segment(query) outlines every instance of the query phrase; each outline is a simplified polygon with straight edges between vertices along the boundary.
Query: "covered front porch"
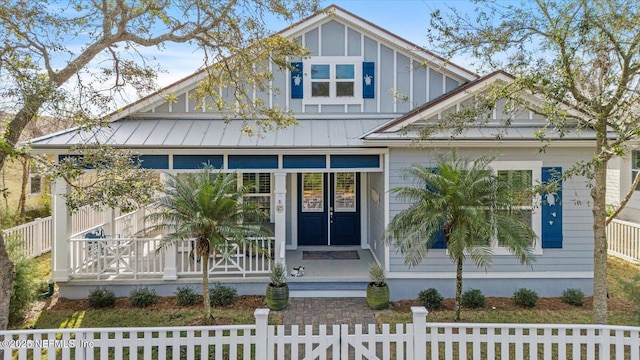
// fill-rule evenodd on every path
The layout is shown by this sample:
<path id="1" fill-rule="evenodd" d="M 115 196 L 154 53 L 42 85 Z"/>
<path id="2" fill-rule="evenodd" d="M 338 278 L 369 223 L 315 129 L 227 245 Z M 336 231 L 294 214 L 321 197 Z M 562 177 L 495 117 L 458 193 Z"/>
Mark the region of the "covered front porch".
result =
<path id="1" fill-rule="evenodd" d="M 150 237 L 108 236 L 101 233 L 106 223 L 69 239 L 70 268 L 68 281 L 58 282 L 60 296 L 70 298 L 83 298 L 96 286 L 110 287 L 119 296 L 127 296 L 131 289 L 138 286 L 148 286 L 154 288 L 159 295 L 172 296 L 178 286 L 191 285 L 199 289 L 202 279 L 202 261 L 193 255 L 193 244 L 190 239 L 158 251 L 162 235 Z M 289 274 L 294 267 L 301 267 L 305 269 L 303 276 L 288 275 L 287 280 L 290 285 L 291 297 L 322 296 L 363 296 L 368 280 L 368 268 L 375 259 L 371 251 L 360 246 L 300 246 L 295 249 L 285 251 L 285 258 Z M 210 256 L 208 272 L 210 283 L 220 283 L 234 287 L 242 294 L 263 294 L 265 284 L 269 281 L 269 273 L 274 263 L 273 257 L 275 237 L 249 239 L 249 243 L 240 245 L 231 243 L 216 248 Z M 116 224 L 128 223 L 131 227 L 139 223 L 134 219 L 147 209 L 114 218 Z M 357 254 L 346 258 L 326 258 L 322 256 L 306 256 L 325 252 Z"/>

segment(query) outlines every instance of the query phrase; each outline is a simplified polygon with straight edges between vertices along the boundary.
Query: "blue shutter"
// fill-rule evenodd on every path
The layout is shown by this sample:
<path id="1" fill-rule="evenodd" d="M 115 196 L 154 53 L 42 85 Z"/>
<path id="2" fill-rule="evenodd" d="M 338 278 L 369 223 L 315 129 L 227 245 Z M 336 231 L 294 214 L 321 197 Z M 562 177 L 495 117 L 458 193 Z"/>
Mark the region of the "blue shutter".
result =
<path id="1" fill-rule="evenodd" d="M 563 227 L 562 204 L 562 167 L 542 167 L 542 184 L 545 185 L 555 181 L 558 185 L 558 191 L 552 194 L 548 193 L 543 195 L 542 204 L 542 248 L 553 249 L 557 249 L 562 248 L 563 242 Z"/>
<path id="2" fill-rule="evenodd" d="M 432 244 L 431 248 L 434 249 L 445 249 L 447 248 L 445 238 L 444 227 L 443 225 L 441 230 L 437 232 L 435 241 Z M 437 168 L 429 168 L 434 174 L 437 170 Z M 428 188 L 427 186 L 427 190 L 431 190 Z"/>
<path id="3" fill-rule="evenodd" d="M 296 99 L 303 99 L 303 62 L 292 62 L 291 65 L 296 70 L 291 70 L 290 74 L 291 78 L 290 80 L 291 84 L 290 89 L 291 87 L 291 98 Z"/>
<path id="4" fill-rule="evenodd" d="M 437 233 L 435 241 L 432 245 L 431 249 L 445 249 L 447 248 L 445 240 L 444 227 Z"/>
<path id="5" fill-rule="evenodd" d="M 363 87 L 362 85 L 363 91 L 363 98 L 375 98 L 375 69 L 374 62 L 363 62 Z"/>

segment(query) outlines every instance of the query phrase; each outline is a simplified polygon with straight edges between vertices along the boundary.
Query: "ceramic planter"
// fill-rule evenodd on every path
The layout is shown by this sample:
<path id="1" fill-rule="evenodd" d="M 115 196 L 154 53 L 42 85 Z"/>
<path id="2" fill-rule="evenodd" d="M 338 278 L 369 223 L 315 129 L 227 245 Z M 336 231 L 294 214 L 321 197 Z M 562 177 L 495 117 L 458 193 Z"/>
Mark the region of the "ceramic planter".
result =
<path id="1" fill-rule="evenodd" d="M 388 285 L 381 286 L 377 286 L 372 283 L 367 286 L 366 294 L 367 302 L 370 308 L 374 310 L 379 310 L 388 308 L 389 298 L 389 290 Z"/>
<path id="2" fill-rule="evenodd" d="M 288 283 L 280 287 L 276 287 L 268 284 L 266 290 L 266 300 L 268 308 L 272 310 L 282 310 L 287 307 L 289 296 L 289 290 Z"/>

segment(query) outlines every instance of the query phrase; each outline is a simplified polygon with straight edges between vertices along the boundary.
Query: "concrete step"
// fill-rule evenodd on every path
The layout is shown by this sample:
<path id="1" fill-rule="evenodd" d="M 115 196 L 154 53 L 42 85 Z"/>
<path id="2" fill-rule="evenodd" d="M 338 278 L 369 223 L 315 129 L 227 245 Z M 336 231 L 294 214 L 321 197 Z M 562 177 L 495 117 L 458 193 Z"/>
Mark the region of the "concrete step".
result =
<path id="1" fill-rule="evenodd" d="M 366 297 L 366 292 L 367 282 L 357 281 L 335 282 L 323 282 L 311 281 L 309 282 L 289 282 L 290 296 L 295 298 L 308 297 Z"/>

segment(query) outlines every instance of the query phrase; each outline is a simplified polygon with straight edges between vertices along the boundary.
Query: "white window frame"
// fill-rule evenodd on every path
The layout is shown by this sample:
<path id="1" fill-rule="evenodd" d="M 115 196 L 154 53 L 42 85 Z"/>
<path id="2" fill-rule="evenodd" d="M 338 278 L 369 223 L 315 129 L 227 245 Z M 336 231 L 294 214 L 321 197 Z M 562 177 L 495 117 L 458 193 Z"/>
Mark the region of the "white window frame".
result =
<path id="1" fill-rule="evenodd" d="M 334 182 L 333 187 L 334 191 L 333 195 L 334 203 L 334 211 L 339 212 L 357 212 L 357 176 L 355 172 L 338 172 L 334 174 Z M 338 174 L 353 174 L 353 187 L 354 191 L 353 206 L 349 207 L 338 207 L 337 204 L 338 188 L 338 184 L 337 180 Z"/>
<path id="2" fill-rule="evenodd" d="M 264 173 L 269 175 L 269 192 L 267 193 L 257 192 L 253 193 L 247 193 L 243 196 L 243 200 L 250 197 L 268 197 L 270 206 L 269 211 L 270 222 L 273 222 L 275 214 L 274 209 L 274 205 L 273 187 L 274 181 L 272 173 Z M 237 178 L 238 183 L 239 187 L 244 187 L 244 174 L 254 174 L 258 183 L 256 188 L 259 192 L 260 188 L 259 180 L 259 175 L 265 172 L 242 172 Z"/>
<path id="3" fill-rule="evenodd" d="M 32 196 L 38 196 L 42 194 L 43 182 L 43 176 L 36 171 L 34 167 L 31 167 L 29 173 L 29 195 Z M 35 192 L 33 190 L 33 179 L 38 177 L 39 181 L 39 191 Z"/>
<path id="4" fill-rule="evenodd" d="M 316 212 L 320 213 L 325 211 L 325 207 L 327 204 L 327 200 L 324 195 L 325 187 L 329 184 L 326 184 L 324 173 L 315 173 L 307 172 L 308 173 L 302 173 L 301 189 L 300 187 L 299 191 L 303 192 L 300 197 L 300 203 L 299 205 L 302 213 L 311 213 Z M 317 174 L 320 174 L 321 178 L 321 186 L 320 190 L 322 202 L 322 208 L 305 208 L 304 203 L 305 200 L 304 195 L 304 183 L 305 177 L 310 175 L 317 176 Z"/>
<path id="5" fill-rule="evenodd" d="M 316 56 L 306 59 L 303 63 L 304 85 L 304 95 L 303 104 L 308 105 L 325 104 L 330 105 L 334 104 L 337 105 L 352 104 L 363 105 L 362 72 L 362 67 L 363 57 L 359 56 Z M 330 97 L 312 97 L 312 83 L 314 80 L 311 76 L 311 69 L 312 65 L 329 65 L 330 69 L 330 79 L 321 81 L 327 81 L 330 83 L 329 87 Z M 354 65 L 354 97 L 344 96 L 336 97 L 336 82 L 344 81 L 344 79 L 336 79 L 335 70 L 337 65 Z"/>
<path id="6" fill-rule="evenodd" d="M 543 165 L 542 161 L 495 161 L 489 165 L 495 175 L 499 171 L 512 170 L 516 171 L 521 170 L 527 170 L 532 172 L 532 182 L 531 186 L 542 183 L 541 182 L 542 167 Z M 539 198 L 532 199 L 531 212 L 532 214 L 531 225 L 536 237 L 534 249 L 534 254 L 538 255 L 542 255 L 542 218 Z M 494 255 L 513 255 L 507 248 L 499 245 L 497 239 L 492 239 L 492 245 L 491 245 Z"/>

